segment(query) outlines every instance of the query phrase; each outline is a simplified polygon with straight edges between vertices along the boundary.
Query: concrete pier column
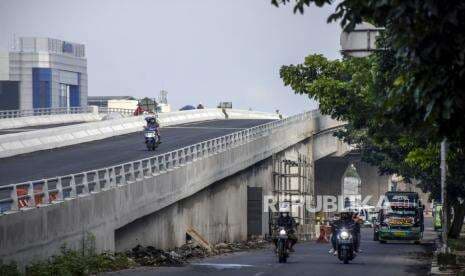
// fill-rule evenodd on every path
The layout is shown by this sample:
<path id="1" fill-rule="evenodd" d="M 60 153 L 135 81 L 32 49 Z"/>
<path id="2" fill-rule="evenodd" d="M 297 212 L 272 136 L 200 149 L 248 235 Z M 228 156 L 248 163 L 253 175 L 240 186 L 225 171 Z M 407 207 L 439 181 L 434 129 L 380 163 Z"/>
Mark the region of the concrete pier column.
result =
<path id="1" fill-rule="evenodd" d="M 379 175 L 377 167 L 359 161 L 354 163 L 358 174 L 361 180 L 361 187 L 362 201 L 366 196 L 371 195 L 372 197 L 367 204 L 375 206 L 378 201 L 380 196 L 385 194 L 388 190 L 389 186 L 389 175 Z"/>
<path id="2" fill-rule="evenodd" d="M 337 196 L 342 194 L 342 186 L 343 176 L 350 162 L 344 158 L 334 157 L 328 157 L 317 160 L 315 163 L 315 167 L 314 171 L 315 175 L 315 195 L 320 196 L 324 195 L 328 195 Z"/>

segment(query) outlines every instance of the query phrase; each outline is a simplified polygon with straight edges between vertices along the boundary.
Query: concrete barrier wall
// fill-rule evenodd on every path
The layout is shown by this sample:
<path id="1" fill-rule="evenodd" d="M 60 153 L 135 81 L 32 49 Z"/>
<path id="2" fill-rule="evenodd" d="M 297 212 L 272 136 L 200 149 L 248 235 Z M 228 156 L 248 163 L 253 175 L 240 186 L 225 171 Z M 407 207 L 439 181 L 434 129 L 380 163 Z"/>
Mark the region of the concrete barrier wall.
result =
<path id="1" fill-rule="evenodd" d="M 349 151 L 349 146 L 345 143 L 333 135 L 334 129 L 338 128 L 346 124 L 346 122 L 340 121 L 335 120 L 328 116 L 321 116 L 313 123 L 317 126 L 315 132 L 313 151 L 313 155 L 314 161 L 320 159 L 329 155 L 339 155 L 341 156 L 345 154 Z"/>
<path id="2" fill-rule="evenodd" d="M 224 109 L 227 114 L 229 119 L 248 119 L 252 118 L 257 119 L 271 119 L 276 120 L 280 119 L 279 115 L 280 114 L 255 111 L 242 110 L 234 109 Z"/>
<path id="3" fill-rule="evenodd" d="M 65 114 L 53 115 L 31 116 L 26 117 L 10 118 L 0 119 L 0 130 L 3 129 L 21 128 L 24 127 L 46 125 L 57 124 L 79 122 L 87 122 L 98 121 L 103 117 L 96 113 L 81 113 L 79 114 Z"/>
<path id="4" fill-rule="evenodd" d="M 80 245 L 84 236 L 90 231 L 96 238 L 96 247 L 98 251 L 115 250 L 115 231 L 135 221 L 191 196 L 206 188 L 210 185 L 249 167 L 311 136 L 315 129 L 314 122 L 307 120 L 303 120 L 280 126 L 271 130 L 267 136 L 258 136 L 248 143 L 240 144 L 233 148 L 200 158 L 177 167 L 149 176 L 145 176 L 125 185 L 119 185 L 110 189 L 86 196 L 69 199 L 61 203 L 47 205 L 42 207 L 0 216 L 0 259 L 9 260 L 16 260 L 21 263 L 26 263 L 34 259 L 47 257 L 57 252 L 64 242 L 72 247 Z M 123 245 L 132 243 L 119 240 Z M 167 236 L 173 233 L 160 233 Z M 222 204 L 220 199 L 216 204 Z"/>
<path id="5" fill-rule="evenodd" d="M 0 158 L 42 150 L 50 149 L 103 139 L 111 137 L 140 131 L 145 124 L 144 116 L 122 118 L 116 119 L 54 128 L 31 131 L 23 133 L 15 133 L 0 136 Z M 177 112 L 163 113 L 159 115 L 161 127 L 179 124 L 211 120 L 225 119 L 225 114 L 219 109 L 204 109 L 200 110 L 180 111 Z M 267 113 L 261 114 L 254 112 L 241 111 L 241 119 L 263 119 Z M 268 114 L 269 118 L 274 117 Z M 85 114 L 75 114 L 82 116 Z"/>
<path id="6" fill-rule="evenodd" d="M 202 109 L 200 110 L 177 111 L 166 113 L 160 113 L 159 116 L 160 123 L 162 127 L 177 124 L 195 122 L 213 120 L 225 119 L 225 116 L 221 109 Z"/>
<path id="7" fill-rule="evenodd" d="M 125 134 L 136 131 L 141 129 L 143 125 L 143 117 L 134 117 L 128 118 L 87 123 L 40 130 L 9 134 L 0 136 L 0 158 L 2 158 L 35 151 L 50 149 L 107 138 L 112 136 Z"/>
<path id="8" fill-rule="evenodd" d="M 186 234 L 188 227 L 192 227 L 202 235 L 210 244 L 247 240 L 247 187 L 248 181 L 253 181 L 257 178 L 264 178 L 263 175 L 256 176 L 246 172 L 241 172 L 238 176 L 229 177 L 213 184 L 197 193 L 168 206 L 156 212 L 138 219 L 120 228 L 115 230 L 115 251 L 120 252 L 131 249 L 140 244 L 146 246 L 151 245 L 165 250 L 183 245 L 186 241 Z"/>

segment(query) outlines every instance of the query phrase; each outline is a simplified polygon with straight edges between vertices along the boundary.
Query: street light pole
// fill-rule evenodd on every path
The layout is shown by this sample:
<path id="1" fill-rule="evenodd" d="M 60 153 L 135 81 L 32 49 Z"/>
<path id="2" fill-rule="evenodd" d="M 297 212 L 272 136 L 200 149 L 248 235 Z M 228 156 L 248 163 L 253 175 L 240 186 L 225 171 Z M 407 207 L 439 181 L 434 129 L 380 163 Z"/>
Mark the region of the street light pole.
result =
<path id="1" fill-rule="evenodd" d="M 441 189 L 442 211 L 442 237 L 443 247 L 442 249 L 444 253 L 448 252 L 447 240 L 448 226 L 448 215 L 447 208 L 448 210 L 447 201 L 446 181 L 447 173 L 447 159 L 446 161 L 447 156 L 448 144 L 445 138 L 441 143 L 440 159 L 441 181 Z"/>

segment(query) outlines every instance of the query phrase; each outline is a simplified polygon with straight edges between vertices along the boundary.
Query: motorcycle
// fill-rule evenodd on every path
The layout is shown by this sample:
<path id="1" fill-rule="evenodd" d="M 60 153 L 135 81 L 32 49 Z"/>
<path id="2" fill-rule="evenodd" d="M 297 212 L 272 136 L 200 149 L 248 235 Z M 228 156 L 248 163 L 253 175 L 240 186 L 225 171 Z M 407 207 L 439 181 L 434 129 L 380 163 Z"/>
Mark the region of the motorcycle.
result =
<path id="1" fill-rule="evenodd" d="M 152 150 L 154 151 L 158 146 L 159 144 L 159 138 L 156 132 L 156 128 L 145 128 L 145 134 L 144 132 L 145 139 L 145 143 L 149 151 Z"/>
<path id="2" fill-rule="evenodd" d="M 351 233 L 350 229 L 344 228 L 340 228 L 342 229 L 338 229 L 337 234 L 337 243 L 336 243 L 338 255 L 339 260 L 343 261 L 344 264 L 348 264 L 349 262 L 355 258 L 354 238 Z"/>
<path id="3" fill-rule="evenodd" d="M 283 227 L 279 227 L 278 230 L 277 242 L 276 244 L 277 250 L 277 254 L 279 263 L 286 263 L 289 256 L 289 242 L 287 230 Z"/>

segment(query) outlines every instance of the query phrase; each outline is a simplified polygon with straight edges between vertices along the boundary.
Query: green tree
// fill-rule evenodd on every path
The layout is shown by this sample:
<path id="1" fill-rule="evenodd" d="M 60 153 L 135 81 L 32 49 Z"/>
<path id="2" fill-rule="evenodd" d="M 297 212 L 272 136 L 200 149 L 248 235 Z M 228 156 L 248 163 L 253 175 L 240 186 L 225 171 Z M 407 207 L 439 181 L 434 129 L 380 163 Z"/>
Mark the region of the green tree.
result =
<path id="1" fill-rule="evenodd" d="M 348 121 L 347 127 L 337 135 L 348 142 L 358 144 L 364 160 L 379 167 L 382 173 L 397 173 L 409 178 L 420 180 L 423 188 L 431 192 L 433 197 L 439 199 L 439 142 L 446 137 L 450 142 L 450 150 L 447 160 L 449 168 L 448 190 L 454 215 L 449 235 L 455 238 L 460 231 L 465 213 L 464 202 L 465 164 L 464 160 L 465 138 L 465 34 L 465 2 L 458 0 L 443 1 L 435 0 L 407 0 L 403 1 L 387 0 L 344 0 L 339 2 L 333 14 L 328 18 L 328 22 L 340 20 L 341 26 L 349 31 L 358 23 L 366 21 L 386 29 L 378 40 L 378 47 L 383 50 L 369 58 L 338 61 L 328 61 L 324 57 L 315 55 L 307 57 L 303 65 L 284 66 L 281 70 L 281 75 L 286 85 L 292 86 L 296 93 L 307 94 L 320 102 L 321 111 L 336 118 Z M 294 12 L 304 13 L 305 8 L 312 4 L 320 6 L 337 2 L 332 0 L 295 0 Z M 275 6 L 292 2 L 291 0 L 271 0 Z"/>
<path id="2" fill-rule="evenodd" d="M 331 61 L 320 55 L 311 55 L 305 58 L 304 64 L 284 66 L 279 70 L 285 84 L 291 86 L 295 93 L 306 94 L 320 103 L 320 111 L 337 119 L 347 121 L 345 128 L 337 133 L 338 137 L 351 144 L 356 144 L 364 161 L 379 167 L 381 173 L 388 174 L 396 173 L 402 175 L 409 181 L 414 179 L 420 181 L 420 186 L 425 191 L 431 192 L 432 197 L 439 201 L 440 194 L 439 185 L 440 181 L 439 168 L 439 140 L 431 139 L 429 125 L 424 123 L 414 129 L 400 125 L 390 116 L 390 111 L 384 108 L 384 101 L 387 90 L 395 80 L 392 74 L 392 57 L 385 53 L 380 53 L 367 58 L 349 58 Z M 459 146 L 452 143 L 448 162 L 451 167 L 448 183 L 450 196 L 455 215 L 452 224 L 450 235 L 455 237 L 460 231 L 465 210 L 460 198 L 465 198 L 463 187 L 465 180 L 463 176 L 464 155 Z"/>
<path id="3" fill-rule="evenodd" d="M 429 131 L 440 138 L 445 137 L 452 141 L 465 141 L 465 128 L 463 124 L 465 117 L 465 31 L 465 2 L 461 0 L 450 0 L 446 1 L 434 0 L 405 0 L 401 1 L 393 0 L 345 0 L 341 1 L 327 0 L 295 0 L 294 12 L 303 13 L 305 8 L 312 4 L 319 6 L 339 2 L 333 14 L 328 18 L 328 22 L 340 20 L 341 26 L 349 30 L 362 21 L 366 21 L 386 28 L 386 38 L 383 46 L 392 50 L 394 71 L 391 73 L 396 82 L 387 90 L 386 99 L 384 107 L 391 111 L 391 116 L 399 123 L 411 128 L 415 128 L 425 122 L 435 127 Z M 288 0 L 271 0 L 273 4 L 277 6 L 294 1 Z"/>

